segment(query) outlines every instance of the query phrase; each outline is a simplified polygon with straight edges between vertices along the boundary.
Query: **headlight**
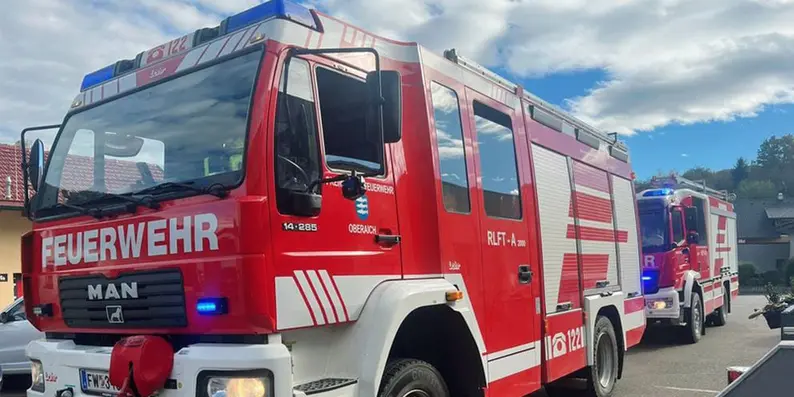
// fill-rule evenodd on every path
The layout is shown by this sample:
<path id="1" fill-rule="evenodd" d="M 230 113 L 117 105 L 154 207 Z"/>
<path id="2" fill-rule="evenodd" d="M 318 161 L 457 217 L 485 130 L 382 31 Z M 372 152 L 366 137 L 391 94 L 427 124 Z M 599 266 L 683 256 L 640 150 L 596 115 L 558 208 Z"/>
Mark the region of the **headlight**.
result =
<path id="1" fill-rule="evenodd" d="M 41 362 L 36 360 L 31 360 L 31 373 L 32 381 L 31 390 L 42 393 L 45 391 L 45 383 L 43 367 Z"/>
<path id="2" fill-rule="evenodd" d="M 270 397 L 272 394 L 270 377 L 260 372 L 256 374 L 232 374 L 214 373 L 205 377 L 206 381 L 206 397 Z"/>
<path id="3" fill-rule="evenodd" d="M 673 299 L 669 298 L 665 298 L 662 299 L 649 300 L 647 305 L 649 309 L 658 310 L 667 309 L 673 307 Z"/>

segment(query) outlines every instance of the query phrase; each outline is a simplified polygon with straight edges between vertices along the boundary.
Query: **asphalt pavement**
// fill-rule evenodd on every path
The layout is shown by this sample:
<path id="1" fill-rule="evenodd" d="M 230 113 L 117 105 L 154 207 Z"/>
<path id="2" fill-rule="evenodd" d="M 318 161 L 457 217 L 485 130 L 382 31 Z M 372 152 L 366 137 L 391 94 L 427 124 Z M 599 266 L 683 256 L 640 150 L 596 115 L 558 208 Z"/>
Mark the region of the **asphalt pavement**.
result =
<path id="1" fill-rule="evenodd" d="M 706 335 L 695 345 L 679 344 L 675 339 L 676 335 L 668 330 L 652 329 L 647 332 L 641 345 L 628 351 L 623 376 L 619 382 L 614 397 L 701 397 L 714 396 L 727 386 L 726 367 L 735 365 L 750 366 L 780 341 L 779 330 L 769 330 L 762 316 L 751 321 L 747 318 L 754 308 L 761 308 L 765 302 L 764 296 L 741 296 L 733 302 L 732 314 L 728 316 L 728 323 L 722 327 L 706 327 Z"/>
<path id="2" fill-rule="evenodd" d="M 734 365 L 750 366 L 779 341 L 779 330 L 768 330 L 763 317 L 748 321 L 747 316 L 756 308 L 764 304 L 763 296 L 740 296 L 733 304 L 733 311 L 724 327 L 708 327 L 704 336 L 699 343 L 692 345 L 680 344 L 671 330 L 653 329 L 647 331 L 642 343 L 627 353 L 623 377 L 619 382 L 613 397 L 703 397 L 714 396 L 726 386 L 726 367 Z M 25 395 L 24 380 L 15 379 L 1 393 L 2 397 L 20 397 Z M 546 394 L 541 392 L 531 397 L 541 397 Z"/>

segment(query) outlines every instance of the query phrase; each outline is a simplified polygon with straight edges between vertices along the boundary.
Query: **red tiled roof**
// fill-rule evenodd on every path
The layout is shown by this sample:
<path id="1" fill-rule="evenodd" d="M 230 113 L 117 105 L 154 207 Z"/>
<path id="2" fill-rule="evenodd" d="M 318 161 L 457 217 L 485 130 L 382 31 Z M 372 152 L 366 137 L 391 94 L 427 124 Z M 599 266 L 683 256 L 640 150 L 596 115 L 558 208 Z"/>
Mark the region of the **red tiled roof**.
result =
<path id="1" fill-rule="evenodd" d="M 0 206 L 21 207 L 24 200 L 23 194 L 24 184 L 21 167 L 21 151 L 18 145 L 0 144 L 0 192 Z M 61 186 L 69 190 L 81 190 L 89 188 L 92 182 L 93 168 L 93 157 L 71 155 L 67 157 Z M 140 178 L 140 174 L 134 162 L 115 160 L 106 160 L 106 184 L 110 192 L 125 191 L 132 183 Z M 155 180 L 162 180 L 163 172 L 159 166 L 150 164 L 150 169 Z M 8 182 L 10 176 L 10 187 Z"/>
<path id="2" fill-rule="evenodd" d="M 21 150 L 17 145 L 9 144 L 0 144 L 0 187 L 0 206 L 21 207 L 23 202 L 23 183 L 21 167 Z"/>

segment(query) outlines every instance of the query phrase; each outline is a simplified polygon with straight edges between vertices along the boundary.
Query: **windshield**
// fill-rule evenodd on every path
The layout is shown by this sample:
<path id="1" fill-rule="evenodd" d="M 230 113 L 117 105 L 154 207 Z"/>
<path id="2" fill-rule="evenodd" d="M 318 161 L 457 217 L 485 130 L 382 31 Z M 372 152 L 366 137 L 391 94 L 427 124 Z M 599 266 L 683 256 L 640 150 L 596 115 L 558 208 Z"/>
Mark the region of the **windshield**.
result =
<path id="1" fill-rule="evenodd" d="M 642 244 L 643 253 L 653 253 L 664 252 L 669 245 L 667 242 L 669 239 L 669 231 L 667 219 L 667 211 L 663 209 L 649 211 L 640 211 L 640 220 Z"/>
<path id="2" fill-rule="evenodd" d="M 254 82 L 261 56 L 260 49 L 161 83 L 69 117 L 56 141 L 37 203 L 37 209 L 68 211 L 74 210 L 56 204 L 61 203 L 77 205 L 104 193 L 131 194 L 165 182 L 192 182 L 203 185 L 216 184 L 232 187 L 241 180 L 247 121 Z M 54 215 L 52 211 L 39 211 L 38 216 Z"/>

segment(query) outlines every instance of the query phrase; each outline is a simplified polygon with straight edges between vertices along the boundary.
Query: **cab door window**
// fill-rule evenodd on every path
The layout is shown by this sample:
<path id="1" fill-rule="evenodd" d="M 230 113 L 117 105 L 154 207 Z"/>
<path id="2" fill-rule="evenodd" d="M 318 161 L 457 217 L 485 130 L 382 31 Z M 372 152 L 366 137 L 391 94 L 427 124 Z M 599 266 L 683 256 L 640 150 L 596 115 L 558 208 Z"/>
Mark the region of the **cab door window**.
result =
<path id="1" fill-rule="evenodd" d="M 326 162 L 329 168 L 340 170 L 354 170 L 366 173 L 380 171 L 382 144 L 377 138 L 368 134 L 369 108 L 367 84 L 362 80 L 319 66 L 316 70 L 317 86 Z"/>
<path id="2" fill-rule="evenodd" d="M 319 149 L 313 88 L 311 80 L 309 64 L 300 58 L 292 58 L 284 69 L 279 90 L 275 126 L 275 169 L 277 180 L 277 207 L 282 214 L 293 214 L 290 191 L 305 192 L 316 181 L 320 178 Z M 320 185 L 313 185 L 315 191 L 320 189 Z M 286 95 L 284 89 L 285 81 L 287 80 Z"/>

